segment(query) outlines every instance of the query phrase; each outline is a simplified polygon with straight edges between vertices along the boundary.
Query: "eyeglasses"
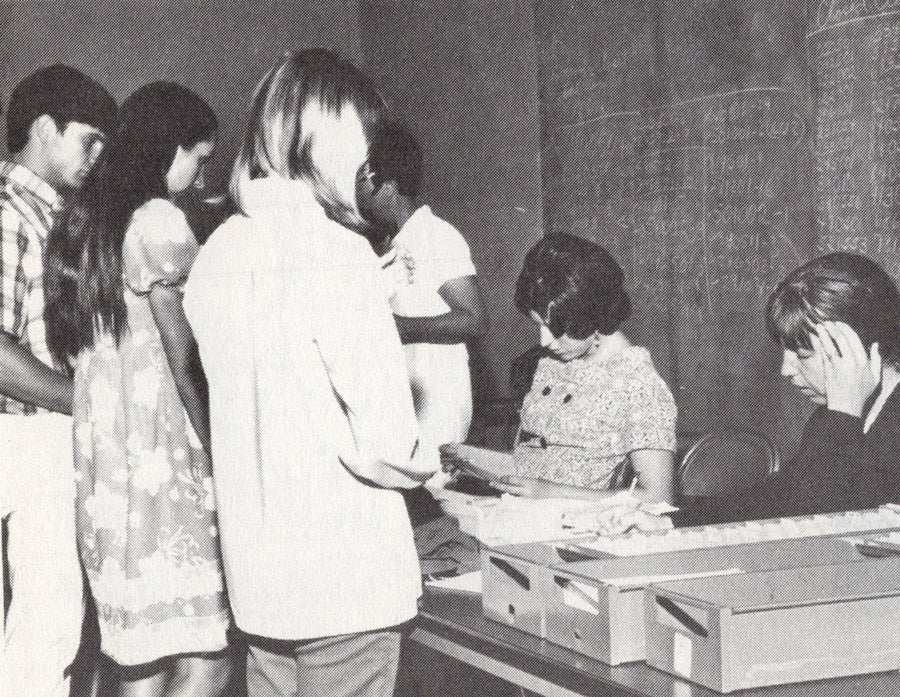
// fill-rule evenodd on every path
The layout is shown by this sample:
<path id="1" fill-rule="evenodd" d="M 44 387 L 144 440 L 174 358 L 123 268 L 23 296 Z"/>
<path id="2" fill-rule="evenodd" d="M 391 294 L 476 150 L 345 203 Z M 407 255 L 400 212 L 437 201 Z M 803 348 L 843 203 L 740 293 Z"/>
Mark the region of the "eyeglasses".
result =
<path id="1" fill-rule="evenodd" d="M 358 170 L 356 178 L 358 182 L 365 180 L 374 185 L 375 185 L 377 174 L 372 168 L 369 160 L 365 160 Z"/>

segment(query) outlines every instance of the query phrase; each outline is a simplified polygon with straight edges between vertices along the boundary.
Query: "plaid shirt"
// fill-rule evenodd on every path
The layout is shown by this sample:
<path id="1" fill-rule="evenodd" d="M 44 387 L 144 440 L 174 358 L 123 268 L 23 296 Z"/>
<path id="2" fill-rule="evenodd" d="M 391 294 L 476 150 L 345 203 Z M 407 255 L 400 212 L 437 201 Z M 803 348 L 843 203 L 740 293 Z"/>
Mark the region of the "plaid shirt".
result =
<path id="1" fill-rule="evenodd" d="M 47 345 L 44 312 L 43 259 L 47 236 L 52 226 L 54 216 L 60 208 L 61 200 L 57 192 L 48 184 L 25 167 L 6 162 L 0 162 L 0 269 L 2 276 L 0 287 L 0 330 L 14 337 L 20 345 L 48 366 L 56 367 Z M 33 405 L 25 404 L 0 394 L 0 414 L 32 414 L 46 411 Z"/>

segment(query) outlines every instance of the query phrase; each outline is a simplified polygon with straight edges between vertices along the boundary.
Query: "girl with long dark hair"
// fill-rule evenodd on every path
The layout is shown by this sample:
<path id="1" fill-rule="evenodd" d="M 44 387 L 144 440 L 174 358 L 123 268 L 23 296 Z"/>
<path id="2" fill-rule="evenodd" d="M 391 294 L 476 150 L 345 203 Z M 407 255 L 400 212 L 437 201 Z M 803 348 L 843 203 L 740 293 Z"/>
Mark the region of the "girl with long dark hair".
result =
<path id="1" fill-rule="evenodd" d="M 192 91 L 174 83 L 157 82 L 138 89 L 122 106 L 118 126 L 81 195 L 54 230 L 48 244 L 48 339 L 54 353 L 74 367 L 74 433 L 79 549 L 98 611 L 103 653 L 121 667 L 121 695 L 220 695 L 228 676 L 227 659 L 214 653 L 225 649 L 230 617 L 222 576 L 209 454 L 209 427 L 202 373 L 197 369 L 196 348 L 181 306 L 181 288 L 199 248 L 182 212 L 170 200 L 196 184 L 214 145 L 218 121 L 208 105 Z"/>

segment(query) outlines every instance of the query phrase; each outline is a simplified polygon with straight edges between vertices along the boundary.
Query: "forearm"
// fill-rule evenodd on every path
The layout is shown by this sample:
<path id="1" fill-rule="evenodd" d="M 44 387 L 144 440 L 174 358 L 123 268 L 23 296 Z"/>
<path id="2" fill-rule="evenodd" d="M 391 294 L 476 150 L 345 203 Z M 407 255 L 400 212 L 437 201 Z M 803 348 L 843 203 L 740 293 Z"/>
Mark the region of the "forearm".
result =
<path id="1" fill-rule="evenodd" d="M 794 469 L 805 469 L 810 468 L 819 469 L 823 459 L 828 460 L 832 465 L 842 469 L 853 467 L 861 449 L 864 435 L 862 418 L 827 408 L 820 408 L 812 415 L 805 428 L 797 453 L 787 467 Z"/>
<path id="2" fill-rule="evenodd" d="M 186 369 L 173 374 L 177 391 L 191 425 L 206 453 L 211 453 L 210 432 L 208 405 L 204 395 L 204 391 L 198 383 L 198 379 Z"/>
<path id="3" fill-rule="evenodd" d="M 752 488 L 726 497 L 701 499 L 684 503 L 680 511 L 671 515 L 676 527 L 712 524 L 788 516 L 806 515 L 854 508 L 859 497 L 857 477 L 859 470 L 858 458 L 863 440 L 862 419 L 844 413 L 820 407 L 811 417 L 805 428 L 797 453 L 778 473 L 771 474 Z"/>
<path id="4" fill-rule="evenodd" d="M 64 414 L 71 414 L 73 396 L 71 379 L 47 366 L 24 348 L 18 345 L 12 337 L 0 331 L 0 394 L 21 402 Z"/>
<path id="5" fill-rule="evenodd" d="M 421 445 L 417 442 L 410 453 L 405 454 L 401 457 L 393 457 L 389 460 L 383 457 L 369 457 L 363 462 L 345 462 L 354 473 L 383 488 L 410 489 L 420 486 L 430 479 L 438 468 L 437 464 L 428 462 L 429 458 L 422 450 Z M 365 457 L 364 453 L 360 454 Z"/>
<path id="6" fill-rule="evenodd" d="M 746 492 L 739 494 L 735 494 L 727 499 L 719 498 L 710 498 L 696 499 L 686 503 L 682 503 L 678 511 L 669 514 L 675 527 L 683 527 L 707 525 L 759 519 L 777 516 L 775 501 L 767 501 L 763 498 L 758 498 Z"/>
<path id="7" fill-rule="evenodd" d="M 410 317 L 395 315 L 395 320 L 402 343 L 420 343 L 451 344 L 464 342 L 477 338 L 483 334 L 484 330 L 483 321 L 474 315 L 463 311 L 453 310 L 440 315 L 428 317 Z"/>
<path id="8" fill-rule="evenodd" d="M 656 490 L 642 486 L 639 482 L 632 488 L 605 489 L 601 490 L 588 487 L 552 483 L 551 487 L 555 497 L 577 499 L 591 501 L 602 501 L 617 495 L 624 491 L 628 491 L 632 496 L 640 501 L 655 502 L 662 500 L 670 500 Z"/>
<path id="9" fill-rule="evenodd" d="M 156 283 L 151 290 L 149 298 L 151 311 L 160 334 L 161 343 L 181 401 L 191 425 L 206 452 L 211 453 L 208 403 L 205 379 L 199 359 L 198 349 L 183 310 L 181 293 L 177 288 Z"/>

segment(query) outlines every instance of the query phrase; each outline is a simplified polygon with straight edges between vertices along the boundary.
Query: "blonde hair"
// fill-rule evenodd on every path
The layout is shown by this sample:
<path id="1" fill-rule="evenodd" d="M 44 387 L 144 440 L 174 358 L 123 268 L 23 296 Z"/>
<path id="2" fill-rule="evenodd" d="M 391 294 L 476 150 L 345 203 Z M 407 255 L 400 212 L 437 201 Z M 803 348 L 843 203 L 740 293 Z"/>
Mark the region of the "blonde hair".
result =
<path id="1" fill-rule="evenodd" d="M 306 180 L 328 215 L 348 227 L 361 227 L 364 223 L 356 205 L 355 180 L 358 169 L 366 161 L 370 134 L 386 113 L 384 100 L 364 74 L 350 62 L 325 49 L 310 49 L 286 53 L 258 84 L 251 101 L 248 127 L 232 173 L 230 187 L 237 206 L 243 210 L 242 187 L 249 180 L 271 176 Z"/>

